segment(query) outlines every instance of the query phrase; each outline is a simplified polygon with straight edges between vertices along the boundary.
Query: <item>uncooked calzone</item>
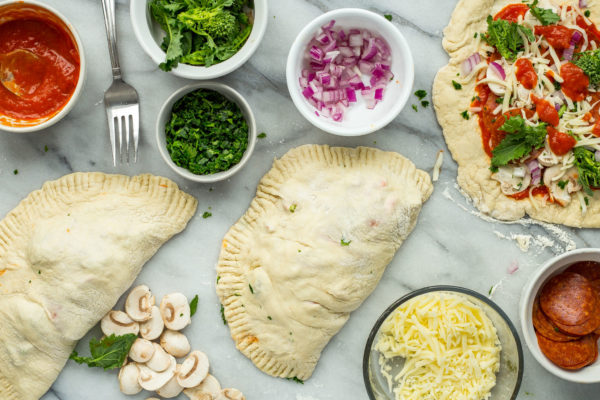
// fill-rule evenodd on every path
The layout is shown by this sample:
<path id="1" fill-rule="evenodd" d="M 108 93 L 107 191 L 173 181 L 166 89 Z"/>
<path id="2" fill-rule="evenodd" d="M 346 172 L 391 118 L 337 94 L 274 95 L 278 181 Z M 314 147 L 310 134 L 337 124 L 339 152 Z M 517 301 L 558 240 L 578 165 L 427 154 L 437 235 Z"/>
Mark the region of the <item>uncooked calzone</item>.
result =
<path id="1" fill-rule="evenodd" d="M 312 145 L 306 145 L 291 150 L 273 165 L 272 169 L 262 178 L 255 197 L 246 213 L 225 235 L 217 268 L 217 293 L 224 307 L 224 314 L 238 349 L 263 371 L 273 376 L 306 379 L 310 377 L 326 344 L 342 327 L 352 313 L 374 289 L 396 251 L 414 227 L 423 202 L 431 195 L 432 187 L 429 176 L 404 157 L 396 153 L 361 147 L 355 149 Z"/>
<path id="2" fill-rule="evenodd" d="M 38 399 L 51 386 L 66 362 L 77 341 L 112 308 L 122 293 L 132 284 L 145 262 L 173 235 L 183 230 L 195 211 L 197 203 L 194 198 L 178 189 L 177 185 L 165 178 L 148 175 L 130 177 L 97 173 L 75 173 L 44 184 L 42 189 L 31 193 L 0 222 L 0 399 L 7 400 Z"/>

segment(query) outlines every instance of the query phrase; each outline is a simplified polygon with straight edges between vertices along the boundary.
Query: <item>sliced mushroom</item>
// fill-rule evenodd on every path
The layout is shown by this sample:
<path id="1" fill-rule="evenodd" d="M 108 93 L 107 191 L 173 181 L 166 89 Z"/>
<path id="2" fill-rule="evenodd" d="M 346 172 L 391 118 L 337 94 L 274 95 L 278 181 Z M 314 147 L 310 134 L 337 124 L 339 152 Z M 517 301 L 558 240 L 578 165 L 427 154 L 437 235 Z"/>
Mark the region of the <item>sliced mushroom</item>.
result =
<path id="1" fill-rule="evenodd" d="M 164 398 L 172 398 L 178 396 L 182 392 L 183 388 L 177 381 L 177 377 L 179 373 L 181 365 L 177 364 L 174 376 L 163 386 L 156 391 L 158 395 Z"/>
<path id="2" fill-rule="evenodd" d="M 549 187 L 552 198 L 558 203 L 563 206 L 566 206 L 571 200 L 571 193 L 581 190 L 581 185 L 578 181 L 578 170 L 576 167 L 572 167 L 565 171 L 560 164 L 546 169 L 544 173 L 544 183 Z"/>
<path id="3" fill-rule="evenodd" d="M 172 356 L 166 353 L 164 349 L 157 343 L 152 343 L 154 348 L 154 352 L 152 356 L 149 361 L 145 364 L 151 369 L 157 372 L 163 371 L 169 367 Z"/>
<path id="4" fill-rule="evenodd" d="M 158 338 L 162 333 L 164 329 L 164 322 L 161 315 L 159 307 L 155 306 L 151 306 L 151 318 L 148 320 L 140 324 L 140 335 L 145 339 L 150 340 L 154 340 Z"/>
<path id="5" fill-rule="evenodd" d="M 182 365 L 180 372 L 177 378 L 180 385 L 186 388 L 191 388 L 197 386 L 207 377 L 209 369 L 209 364 L 208 357 L 202 351 L 193 351 L 185 360 Z"/>
<path id="6" fill-rule="evenodd" d="M 153 343 L 148 340 L 140 338 L 137 338 L 132 345 L 129 352 L 129 357 L 134 361 L 141 363 L 145 363 L 149 361 L 152 357 L 155 351 Z"/>
<path id="7" fill-rule="evenodd" d="M 147 366 L 148 365 L 140 364 L 138 366 L 140 373 L 138 381 L 141 387 L 146 390 L 151 391 L 155 391 L 164 386 L 175 375 L 176 365 L 176 361 L 174 357 L 170 356 L 170 361 L 169 365 L 164 371 L 160 372 L 155 371 Z"/>
<path id="8" fill-rule="evenodd" d="M 206 378 L 196 387 L 184 389 L 184 394 L 188 396 L 192 400 L 214 400 L 220 395 L 221 391 L 221 386 L 218 380 L 212 375 L 208 374 Z"/>
<path id="9" fill-rule="evenodd" d="M 502 166 L 498 168 L 498 172 L 492 174 L 491 178 L 499 182 L 502 193 L 506 195 L 511 195 L 522 191 L 528 188 L 531 182 L 531 174 L 528 168 L 524 165 L 517 166 Z"/>
<path id="10" fill-rule="evenodd" d="M 237 389 L 231 388 L 226 388 L 228 389 L 223 389 L 219 395 L 214 399 L 217 400 L 245 400 L 245 396 L 242 393 L 242 392 Z"/>
<path id="11" fill-rule="evenodd" d="M 189 342 L 186 336 L 178 331 L 167 330 L 163 332 L 163 333 L 160 339 L 160 343 L 163 348 L 170 354 L 178 358 L 186 356 L 190 351 L 191 347 Z"/>
<path id="12" fill-rule="evenodd" d="M 175 330 L 180 330 L 191 323 L 190 310 L 189 304 L 187 299 L 182 293 L 173 293 L 165 296 L 163 298 L 160 305 L 160 311 L 165 325 L 168 329 Z"/>
<path id="13" fill-rule="evenodd" d="M 152 295 L 149 288 L 145 285 L 140 285 L 131 290 L 125 302 L 125 311 L 132 320 L 140 322 L 146 321 L 150 319 L 152 315 L 152 308 L 155 303 L 155 299 Z"/>
<path id="14" fill-rule="evenodd" d="M 127 395 L 133 395 L 139 393 L 142 389 L 138 381 L 140 373 L 138 366 L 134 363 L 130 363 L 122 367 L 119 372 L 118 377 L 120 389 L 121 392 Z"/>
<path id="15" fill-rule="evenodd" d="M 139 331 L 139 324 L 131 319 L 125 312 L 112 310 L 101 321 L 101 329 L 103 333 L 107 336 L 114 334 L 117 336 L 128 334 L 133 334 L 137 335 Z"/>

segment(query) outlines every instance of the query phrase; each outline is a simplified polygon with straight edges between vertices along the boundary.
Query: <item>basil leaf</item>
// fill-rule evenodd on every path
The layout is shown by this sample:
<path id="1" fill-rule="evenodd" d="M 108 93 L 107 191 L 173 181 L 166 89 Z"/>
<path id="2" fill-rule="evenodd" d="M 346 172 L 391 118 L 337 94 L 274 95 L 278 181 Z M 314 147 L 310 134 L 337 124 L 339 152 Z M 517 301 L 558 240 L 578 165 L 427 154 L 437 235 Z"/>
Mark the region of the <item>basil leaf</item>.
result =
<path id="1" fill-rule="evenodd" d="M 199 299 L 197 294 L 195 297 L 191 300 L 190 305 L 190 317 L 192 316 L 196 313 Z"/>

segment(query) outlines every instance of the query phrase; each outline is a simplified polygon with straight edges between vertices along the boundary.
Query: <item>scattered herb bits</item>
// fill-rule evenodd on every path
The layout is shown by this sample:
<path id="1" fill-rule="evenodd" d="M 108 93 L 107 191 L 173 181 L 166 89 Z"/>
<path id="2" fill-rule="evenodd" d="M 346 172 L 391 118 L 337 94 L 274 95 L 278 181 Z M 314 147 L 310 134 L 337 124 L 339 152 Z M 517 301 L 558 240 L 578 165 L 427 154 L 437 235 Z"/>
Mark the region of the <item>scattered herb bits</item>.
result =
<path id="1" fill-rule="evenodd" d="M 237 105 L 216 91 L 204 89 L 200 89 L 187 94 L 176 102 L 172 109 L 171 116 L 165 127 L 167 149 L 173 162 L 178 166 L 184 168 L 197 175 L 208 175 L 228 170 L 240 161 L 248 145 L 248 126 L 241 111 Z"/>

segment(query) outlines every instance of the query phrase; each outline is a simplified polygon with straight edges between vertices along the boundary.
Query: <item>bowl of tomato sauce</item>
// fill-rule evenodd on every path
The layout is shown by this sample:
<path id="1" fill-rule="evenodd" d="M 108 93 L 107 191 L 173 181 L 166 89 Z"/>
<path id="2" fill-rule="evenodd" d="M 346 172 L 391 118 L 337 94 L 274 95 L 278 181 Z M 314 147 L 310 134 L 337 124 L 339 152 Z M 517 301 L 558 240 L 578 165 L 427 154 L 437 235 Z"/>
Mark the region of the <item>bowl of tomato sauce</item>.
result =
<path id="1" fill-rule="evenodd" d="M 45 4 L 31 0 L 24 1 L 0 1 L 0 130 L 12 132 L 30 132 L 42 130 L 58 122 L 72 109 L 82 89 L 85 79 L 85 62 L 82 43 L 75 29 L 62 14 Z"/>

